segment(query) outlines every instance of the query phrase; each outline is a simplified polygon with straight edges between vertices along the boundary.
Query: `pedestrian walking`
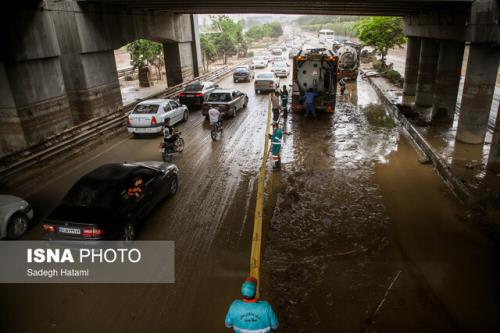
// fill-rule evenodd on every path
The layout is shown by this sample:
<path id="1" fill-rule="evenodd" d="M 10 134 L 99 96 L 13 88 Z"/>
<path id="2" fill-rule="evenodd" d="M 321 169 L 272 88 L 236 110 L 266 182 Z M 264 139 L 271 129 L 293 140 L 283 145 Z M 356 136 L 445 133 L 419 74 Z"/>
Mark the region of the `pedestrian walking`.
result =
<path id="1" fill-rule="evenodd" d="M 241 292 L 243 298 L 233 301 L 227 313 L 225 321 L 225 327 L 234 329 L 234 332 L 241 333 L 267 333 L 277 329 L 279 325 L 277 317 L 270 304 L 267 302 L 256 298 L 257 286 L 257 280 L 253 277 L 248 277 L 242 285 Z"/>

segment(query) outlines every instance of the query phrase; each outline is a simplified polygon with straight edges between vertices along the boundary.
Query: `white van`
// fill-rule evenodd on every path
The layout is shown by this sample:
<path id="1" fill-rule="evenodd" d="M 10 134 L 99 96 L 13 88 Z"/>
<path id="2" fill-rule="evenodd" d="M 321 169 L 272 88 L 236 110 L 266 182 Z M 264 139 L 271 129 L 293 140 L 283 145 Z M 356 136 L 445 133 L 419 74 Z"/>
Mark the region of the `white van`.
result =
<path id="1" fill-rule="evenodd" d="M 334 38 L 334 32 L 333 30 L 325 29 L 321 29 L 318 34 L 319 42 L 323 44 L 328 40 L 333 40 Z"/>

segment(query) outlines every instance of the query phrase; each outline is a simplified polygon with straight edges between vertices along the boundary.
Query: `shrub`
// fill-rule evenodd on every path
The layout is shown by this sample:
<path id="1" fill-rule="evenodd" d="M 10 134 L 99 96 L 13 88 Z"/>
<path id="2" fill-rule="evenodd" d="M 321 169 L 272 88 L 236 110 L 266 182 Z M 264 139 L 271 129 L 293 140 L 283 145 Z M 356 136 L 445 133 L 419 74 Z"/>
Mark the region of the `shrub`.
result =
<path id="1" fill-rule="evenodd" d="M 133 76 L 129 75 L 126 75 L 124 78 L 125 81 L 133 81 L 134 80 Z"/>

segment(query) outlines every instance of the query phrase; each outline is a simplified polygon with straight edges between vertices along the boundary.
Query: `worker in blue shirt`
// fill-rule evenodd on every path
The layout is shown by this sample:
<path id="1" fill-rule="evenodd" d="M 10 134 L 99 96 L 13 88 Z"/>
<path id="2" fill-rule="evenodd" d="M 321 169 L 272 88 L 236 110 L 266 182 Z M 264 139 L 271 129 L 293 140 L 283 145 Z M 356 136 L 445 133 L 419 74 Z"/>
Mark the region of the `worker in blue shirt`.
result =
<path id="1" fill-rule="evenodd" d="M 306 110 L 306 119 L 310 113 L 311 114 L 314 116 L 312 117 L 316 117 L 314 102 L 314 100 L 318 93 L 314 92 L 313 88 L 309 88 L 309 90 L 305 93 L 304 97 L 304 101 Z"/>
<path id="2" fill-rule="evenodd" d="M 234 332 L 239 333 L 267 333 L 277 329 L 279 325 L 277 317 L 268 302 L 256 299 L 257 281 L 254 277 L 248 277 L 242 285 L 241 290 L 243 298 L 234 301 L 231 305 L 226 316 L 225 325 L 228 328 L 233 328 Z"/>

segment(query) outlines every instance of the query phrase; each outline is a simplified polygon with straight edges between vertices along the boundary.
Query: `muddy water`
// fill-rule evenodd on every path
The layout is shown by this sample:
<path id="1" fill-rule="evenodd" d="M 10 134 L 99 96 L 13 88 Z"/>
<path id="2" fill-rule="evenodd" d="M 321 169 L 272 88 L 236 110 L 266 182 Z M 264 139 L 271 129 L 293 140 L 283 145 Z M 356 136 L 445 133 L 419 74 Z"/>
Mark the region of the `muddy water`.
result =
<path id="1" fill-rule="evenodd" d="M 335 115 L 324 114 L 312 120 L 295 115 L 284 124 L 286 141 L 284 148 L 282 171 L 273 175 L 271 199 L 275 200 L 269 222 L 269 234 L 265 244 L 263 275 L 263 297 L 271 300 L 279 315 L 283 332 L 423 332 L 455 332 L 464 329 L 486 328 L 491 330 L 495 326 L 493 313 L 499 304 L 485 293 L 489 289 L 495 291 L 494 277 L 500 276 L 495 270 L 495 251 L 485 238 L 461 222 L 464 212 L 429 166 L 418 165 L 417 155 L 386 114 L 373 90 L 362 80 L 349 87 L 349 96 L 340 97 Z M 464 257 L 476 260 L 474 265 L 459 266 L 464 246 L 473 254 Z M 472 297 L 480 310 L 471 312 L 464 299 Z M 468 282 L 476 284 L 473 291 L 459 295 Z M 470 267 L 480 274 L 474 278 L 467 271 Z"/>

